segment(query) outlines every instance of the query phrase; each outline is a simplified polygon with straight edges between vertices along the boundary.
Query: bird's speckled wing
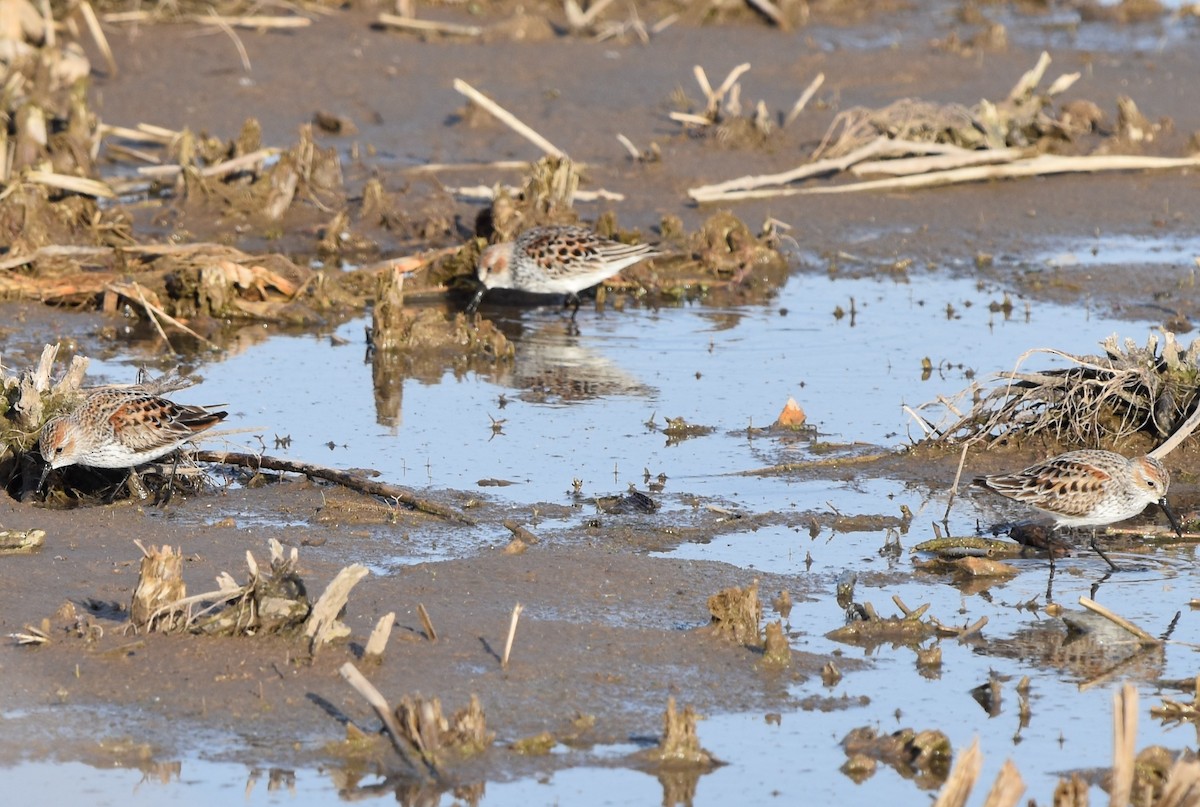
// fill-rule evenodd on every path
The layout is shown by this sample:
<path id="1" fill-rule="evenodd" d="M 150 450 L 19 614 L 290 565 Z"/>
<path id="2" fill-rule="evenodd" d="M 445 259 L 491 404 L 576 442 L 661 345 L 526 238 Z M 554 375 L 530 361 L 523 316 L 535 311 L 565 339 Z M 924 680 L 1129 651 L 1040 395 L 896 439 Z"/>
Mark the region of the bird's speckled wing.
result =
<path id="1" fill-rule="evenodd" d="M 656 255 L 651 244 L 629 245 L 603 238 L 587 228 L 571 226 L 536 228 L 523 233 L 518 239 L 516 248 L 525 252 L 539 264 L 545 271 L 553 273 L 565 266 L 600 266 L 639 256 L 644 258 Z"/>
<path id="2" fill-rule="evenodd" d="M 166 399 L 150 395 L 133 394 L 114 408 L 108 419 L 121 442 L 132 451 L 143 452 L 170 445 L 174 445 L 212 426 L 226 416 L 224 412 L 215 413 L 199 407 L 176 404 Z"/>
<path id="3" fill-rule="evenodd" d="M 1043 511 L 1070 517 L 1084 517 L 1092 513 L 1096 499 L 1102 495 L 1112 480 L 1111 474 L 1085 461 L 1067 456 L 1061 456 L 1033 465 L 1018 473 L 982 477 L 978 481 L 980 485 L 1008 498 L 1029 504 Z"/>

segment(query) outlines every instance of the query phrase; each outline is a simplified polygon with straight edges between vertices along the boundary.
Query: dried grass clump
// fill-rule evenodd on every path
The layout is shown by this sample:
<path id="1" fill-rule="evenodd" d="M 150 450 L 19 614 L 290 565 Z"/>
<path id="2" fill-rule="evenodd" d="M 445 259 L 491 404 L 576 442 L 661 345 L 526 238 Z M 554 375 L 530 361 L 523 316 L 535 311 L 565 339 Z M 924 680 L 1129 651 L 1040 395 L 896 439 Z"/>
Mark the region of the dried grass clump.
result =
<path id="1" fill-rule="evenodd" d="M 855 151 L 882 135 L 897 140 L 949 144 L 969 149 L 999 149 L 1069 141 L 1078 125 L 1060 119 L 1053 109 L 1054 98 L 1072 86 L 1080 76 L 1076 73 L 1062 75 L 1041 93 L 1036 90 L 1051 60 L 1044 52 L 1035 67 L 1023 75 L 1006 98 L 998 101 L 982 100 L 971 108 L 958 104 L 940 104 L 912 99 L 900 99 L 880 109 L 856 107 L 840 112 L 832 122 L 812 159 L 836 157 Z"/>
<path id="2" fill-rule="evenodd" d="M 225 571 L 217 577 L 218 590 L 188 597 L 179 572 L 178 552 L 172 553 L 169 547 L 146 549 L 131 609 L 131 624 L 137 632 L 198 633 L 233 636 L 240 635 L 256 635 L 296 631 L 303 625 L 311 610 L 304 582 L 296 571 L 298 556 L 295 547 L 287 554 L 275 539 L 270 540 L 270 568 L 262 569 L 249 551 L 246 556 L 250 579 L 241 586 Z"/>
<path id="3" fill-rule="evenodd" d="M 990 444 L 1035 438 L 1055 440 L 1065 444 L 1096 446 L 1113 445 L 1143 432 L 1159 441 L 1174 431 L 1185 413 L 1192 411 L 1200 394 L 1200 339 L 1184 349 L 1171 332 L 1150 335 L 1144 348 L 1113 335 L 1102 341 L 1103 356 L 1078 356 L 1050 348 L 1038 348 L 1021 355 L 1014 370 L 998 373 L 990 390 L 975 382 L 950 399 L 940 398 L 910 411 L 924 431 L 926 442 L 952 444 L 972 440 Z M 1033 356 L 1055 357 L 1069 363 L 1065 368 L 1036 371 L 1022 371 L 1020 366 Z M 936 419 L 926 418 L 925 411 L 942 410 Z M 969 400 L 970 408 L 964 413 L 959 404 Z"/>
<path id="4" fill-rule="evenodd" d="M 443 714 L 440 700 L 436 697 L 425 699 L 419 695 L 403 696 L 395 710 L 397 720 L 406 737 L 431 767 L 441 768 L 449 755 L 468 757 L 485 751 L 495 739 L 495 734 L 487 730 L 485 715 L 478 697 L 472 693 L 469 705 L 455 712 L 448 720 Z"/>

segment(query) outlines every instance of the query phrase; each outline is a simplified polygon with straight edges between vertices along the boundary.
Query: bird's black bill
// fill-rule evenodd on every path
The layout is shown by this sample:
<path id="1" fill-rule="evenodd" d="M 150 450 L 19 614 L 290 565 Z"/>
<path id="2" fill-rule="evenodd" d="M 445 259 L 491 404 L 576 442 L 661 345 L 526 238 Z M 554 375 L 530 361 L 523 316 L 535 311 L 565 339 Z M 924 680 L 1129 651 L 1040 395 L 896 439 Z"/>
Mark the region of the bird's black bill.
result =
<path id="1" fill-rule="evenodd" d="M 1179 538 L 1183 538 L 1183 533 L 1182 524 L 1177 515 L 1169 505 L 1165 497 L 1158 500 L 1158 505 L 1166 516 L 1172 528 Z"/>
<path id="2" fill-rule="evenodd" d="M 487 289 L 486 287 L 481 285 L 466 307 L 466 314 L 473 314 L 476 312 Z"/>
<path id="3" fill-rule="evenodd" d="M 41 493 L 49 474 L 52 469 L 50 463 L 47 462 L 40 477 L 36 492 Z"/>

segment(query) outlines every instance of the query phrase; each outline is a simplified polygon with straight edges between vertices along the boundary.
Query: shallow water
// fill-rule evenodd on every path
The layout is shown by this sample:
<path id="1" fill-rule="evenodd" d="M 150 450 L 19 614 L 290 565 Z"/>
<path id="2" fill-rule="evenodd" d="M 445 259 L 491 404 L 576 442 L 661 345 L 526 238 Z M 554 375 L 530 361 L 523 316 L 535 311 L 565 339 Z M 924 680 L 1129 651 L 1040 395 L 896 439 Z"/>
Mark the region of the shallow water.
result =
<path id="1" fill-rule="evenodd" d="M 403 382 L 402 412 L 377 408 L 359 320 L 337 328 L 342 346 L 320 337 L 273 336 L 199 368 L 204 384 L 177 396 L 191 402 L 229 401 L 228 427 L 261 433 L 269 453 L 341 467 L 377 467 L 385 480 L 409 486 L 474 490 L 501 501 L 569 503 L 572 479 L 582 479 L 584 496 L 620 493 L 645 475 L 665 474 L 664 512 L 687 512 L 682 492 L 737 510 L 897 515 L 905 504 L 917 515 L 904 536 L 881 531 L 844 533 L 780 525 L 726 534 L 706 543 L 684 543 L 661 556 L 713 560 L 832 584 L 845 569 L 858 573 L 857 599 L 892 615 L 892 594 L 956 626 L 987 616 L 989 640 L 1008 639 L 1047 620 L 1022 604 L 1047 602 L 1049 571 L 1045 560 L 1017 560 L 1020 575 L 968 595 L 939 575 L 896 584 L 892 571 L 910 572 L 908 547 L 929 537 L 945 509 L 949 478 L 932 487 L 846 473 L 845 479 L 813 481 L 740 475 L 742 471 L 815 457 L 812 440 L 748 434 L 748 426 L 768 426 L 789 396 L 796 397 L 825 442 L 851 453 L 852 443 L 895 448 L 920 434 L 901 407 L 956 393 L 974 377 L 1012 368 L 1018 356 L 1035 345 L 1087 353 L 1113 331 L 1143 343 L 1149 323 L 1108 320 L 1089 310 L 1014 298 L 1007 314 L 1003 289 L 935 269 L 865 277 L 799 272 L 766 307 L 580 311 L 578 336 L 569 332 L 558 309 L 484 309 L 516 338 L 518 356 L 510 372 Z M 861 785 L 836 772 L 846 758 L 838 743 L 854 727 L 943 729 L 958 751 L 978 736 L 986 759 L 980 787 L 988 787 L 1005 758 L 1013 758 L 1029 787 L 1027 797 L 1047 799 L 1061 771 L 1110 764 L 1112 694 L 1127 668 L 1141 682 L 1143 706 L 1156 695 L 1150 680 L 1193 676 L 1200 626 L 1186 603 L 1194 586 L 1194 550 L 1187 548 L 1114 557 L 1126 570 L 1110 577 L 1100 558 L 1086 552 L 1059 562 L 1049 598 L 1073 609 L 1080 595 L 1118 604 L 1120 613 L 1157 634 L 1182 610 L 1172 646 L 1147 668 L 1114 666 L 1112 674 L 968 643 L 943 640 L 944 665 L 935 677 L 918 673 L 913 651 L 839 646 L 821 635 L 842 621 L 832 597 L 796 604 L 790 615 L 795 649 L 873 660 L 828 688 L 817 678 L 789 685 L 793 705 L 774 726 L 760 714 L 712 714 L 698 727 L 702 743 L 728 765 L 700 779 L 695 804 L 801 798 L 813 803 L 920 803 L 927 797 L 885 765 Z M 487 785 L 483 803 L 653 804 L 663 797 L 658 781 L 642 772 L 583 766 L 539 778 Z M 249 774 L 246 767 L 186 759 L 180 777 L 140 784 L 140 773 L 73 767 L 99 803 L 200 803 L 241 794 Z M 398 542 L 382 527 L 375 568 L 479 551 L 481 536 L 462 529 L 433 548 Z M 320 773 L 298 771 L 291 790 L 267 793 L 260 783 L 246 803 L 319 804 L 334 800 L 336 791 Z M 1022 513 L 999 500 L 964 495 L 955 503 L 948 525 L 955 534 Z M 1002 709 L 990 719 L 970 695 L 993 674 L 1002 679 Z M 671 444 L 660 430 L 668 416 L 713 428 L 712 433 Z M 1142 724 L 1138 744 L 1186 745 L 1192 734 Z M 1019 728 L 1015 685 L 1026 674 L 1032 678 L 1030 725 Z M 803 698 L 856 699 L 864 694 L 869 704 L 829 711 L 805 709 Z M 19 784 L 41 781 L 45 763 L 29 763 L 5 774 Z M 133 372 L 121 363 L 105 363 L 96 371 L 118 381 Z M 482 479 L 513 480 L 511 486 L 477 488 Z M 1111 257 L 1130 247 L 1114 242 L 1097 252 Z M 882 549 L 897 536 L 905 549 L 896 555 Z M 290 447 L 272 449 L 274 435 L 291 437 Z M 1052 244 L 1046 256 L 1079 250 Z M 258 448 L 243 434 L 227 438 Z M 936 370 L 923 378 L 924 357 Z"/>

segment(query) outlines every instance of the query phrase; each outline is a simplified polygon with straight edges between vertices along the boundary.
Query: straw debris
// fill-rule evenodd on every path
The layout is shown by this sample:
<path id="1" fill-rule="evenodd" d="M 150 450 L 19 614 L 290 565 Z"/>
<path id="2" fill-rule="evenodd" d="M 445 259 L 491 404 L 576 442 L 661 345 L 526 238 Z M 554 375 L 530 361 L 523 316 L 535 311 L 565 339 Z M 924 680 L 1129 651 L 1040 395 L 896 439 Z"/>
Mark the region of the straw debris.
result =
<path id="1" fill-rule="evenodd" d="M 986 445 L 1047 438 L 1071 445 L 1110 446 L 1142 434 L 1159 440 L 1175 431 L 1186 413 L 1192 411 L 1200 400 L 1200 376 L 1196 370 L 1200 352 L 1200 339 L 1184 348 L 1168 330 L 1150 335 L 1144 347 L 1112 335 L 1101 342 L 1104 354 L 1079 356 L 1050 348 L 1035 348 L 1020 356 L 1014 370 L 997 373 L 990 388 L 975 382 L 953 397 L 922 404 L 915 413 L 927 442 L 950 445 L 974 440 Z M 1034 357 L 1056 359 L 1068 365 L 1061 368 L 1024 370 L 1023 365 Z M 927 416 L 924 412 L 942 410 L 940 416 Z"/>
<path id="2" fill-rule="evenodd" d="M 181 556 L 167 547 L 143 549 L 144 556 L 131 609 L 131 625 L 136 632 L 199 633 L 232 636 L 245 636 L 298 631 L 311 611 L 304 582 L 296 571 L 298 556 L 295 547 L 287 554 L 278 542 L 270 539 L 270 568 L 262 569 L 249 551 L 246 556 L 249 578 L 245 584 L 239 586 L 227 572 L 218 575 L 218 590 L 188 597 L 180 576 Z"/>

